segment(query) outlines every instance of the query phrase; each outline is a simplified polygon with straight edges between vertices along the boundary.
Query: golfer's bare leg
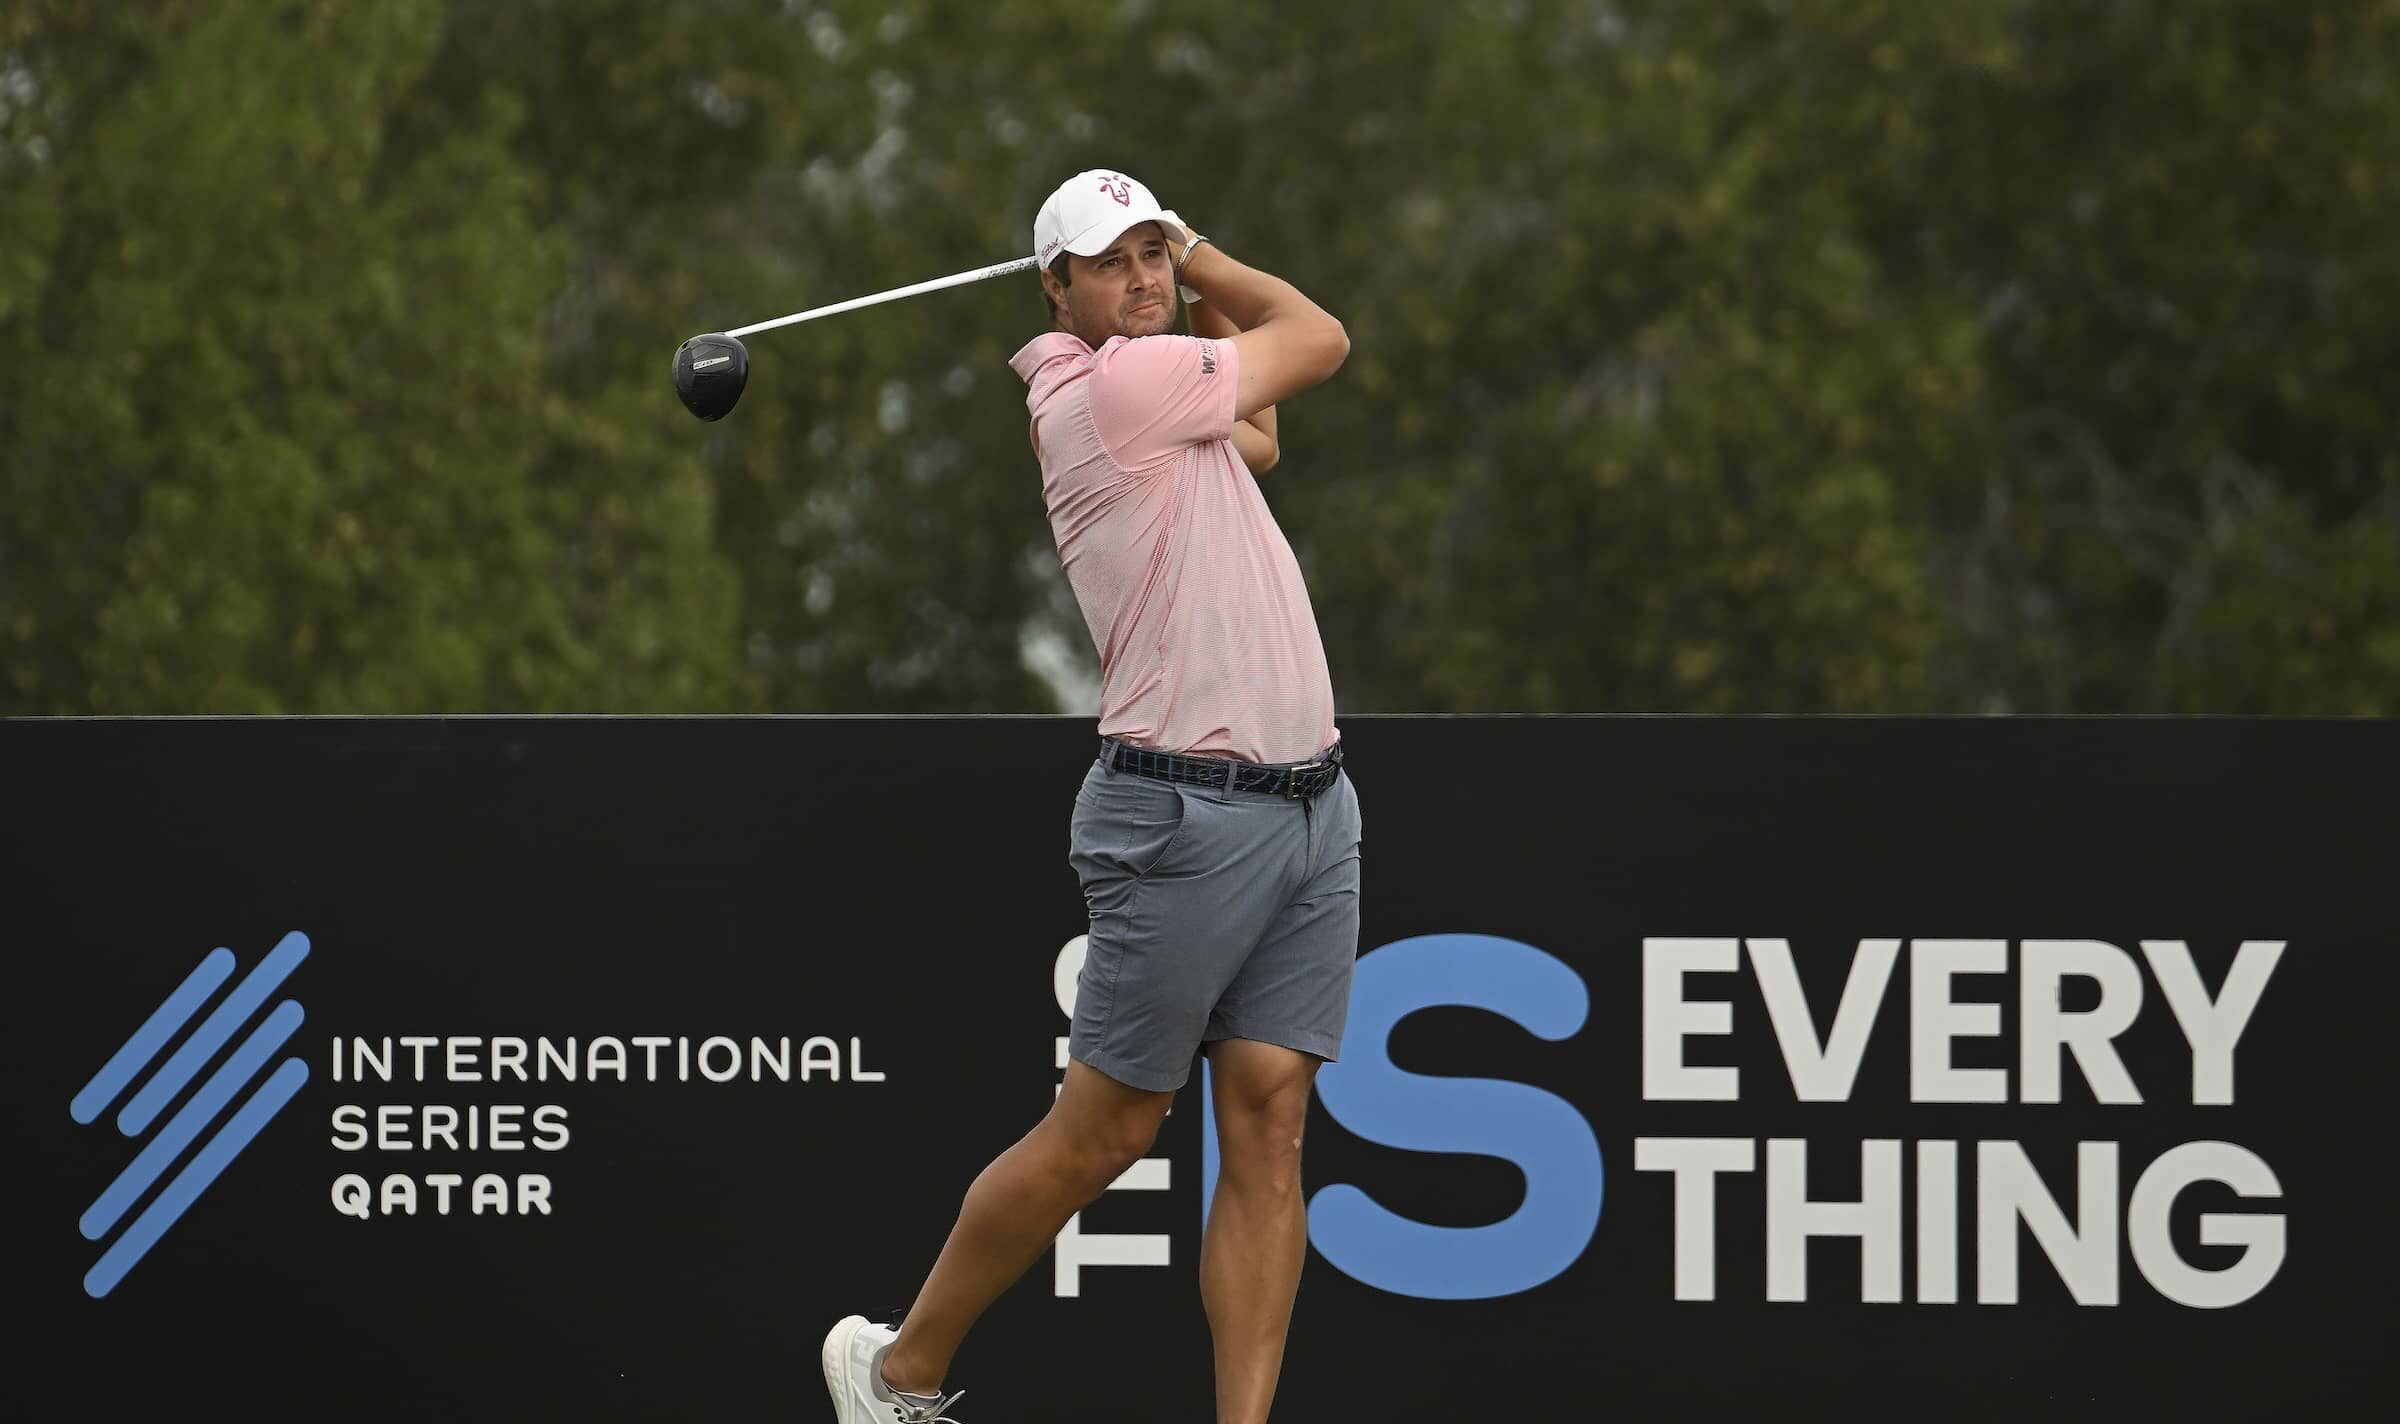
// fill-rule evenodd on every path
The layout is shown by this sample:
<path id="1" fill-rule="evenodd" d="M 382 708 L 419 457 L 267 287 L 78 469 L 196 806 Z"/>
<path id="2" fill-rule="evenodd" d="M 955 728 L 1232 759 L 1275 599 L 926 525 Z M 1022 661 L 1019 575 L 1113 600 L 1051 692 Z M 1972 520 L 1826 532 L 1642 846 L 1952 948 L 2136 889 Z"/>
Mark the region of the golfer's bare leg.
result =
<path id="1" fill-rule="evenodd" d="M 1221 1167 L 1201 1254 L 1201 1292 L 1214 1343 L 1218 1424 L 1264 1424 L 1276 1392 L 1295 1295 L 1306 1252 L 1306 1221 L 1300 1183 L 1301 1136 L 1318 1059 L 1284 1048 L 1241 1039 L 1209 1044 Z"/>
<path id="2" fill-rule="evenodd" d="M 982 1312 L 1047 1250 L 1070 1216 L 1098 1197 L 1152 1145 L 1174 1094 L 1142 1091 L 1120 1084 L 1082 1063 L 1071 1060 L 1054 1107 L 1032 1131 L 992 1162 L 971 1185 L 957 1222 L 884 1362 L 887 1383 L 912 1392 L 933 1392 L 940 1385 L 963 1338 Z"/>

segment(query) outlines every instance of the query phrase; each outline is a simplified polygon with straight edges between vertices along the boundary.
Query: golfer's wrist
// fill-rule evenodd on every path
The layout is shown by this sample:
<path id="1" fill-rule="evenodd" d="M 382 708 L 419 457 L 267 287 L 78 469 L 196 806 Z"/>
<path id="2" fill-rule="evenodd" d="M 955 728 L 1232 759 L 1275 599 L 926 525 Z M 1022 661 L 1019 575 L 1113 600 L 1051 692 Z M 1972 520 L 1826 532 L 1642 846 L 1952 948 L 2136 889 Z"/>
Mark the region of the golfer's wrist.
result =
<path id="1" fill-rule="evenodd" d="M 1216 248 L 1214 242 L 1204 235 L 1193 233 L 1187 246 L 1178 253 L 1175 267 L 1177 282 L 1187 286 L 1193 285 L 1191 275 L 1196 265 L 1212 259 L 1204 255 Z"/>
<path id="2" fill-rule="evenodd" d="M 1190 285 L 1185 275 L 1192 261 L 1203 247 L 1214 245 L 1205 236 L 1186 228 L 1184 232 L 1185 240 L 1175 254 L 1175 271 L 1179 295 L 1187 306 L 1200 303 L 1203 299 L 1201 292 Z"/>

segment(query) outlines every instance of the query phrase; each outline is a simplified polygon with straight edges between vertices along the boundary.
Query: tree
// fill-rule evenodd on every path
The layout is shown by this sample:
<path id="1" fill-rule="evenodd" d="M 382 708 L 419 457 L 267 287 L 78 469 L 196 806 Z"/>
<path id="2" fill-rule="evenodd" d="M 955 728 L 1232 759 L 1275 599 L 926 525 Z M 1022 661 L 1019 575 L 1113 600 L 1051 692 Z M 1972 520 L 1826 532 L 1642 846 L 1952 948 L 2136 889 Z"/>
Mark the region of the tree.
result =
<path id="1" fill-rule="evenodd" d="M 1347 322 L 1349 366 L 1283 412 L 1285 460 L 1261 485 L 1306 567 L 1344 710 L 2391 712 L 2400 706 L 2400 462 L 2384 402 L 2400 295 L 2400 0 L 2295 7 L 2278 0 L 1512 0 L 1445 6 L 803 0 L 203 7 L 154 1 L 133 18 L 45 3 L 0 17 L 0 177 L 21 220 L 0 225 L 0 350 L 45 378 L 0 393 L 9 499 L 0 513 L 0 631 L 10 706 L 48 710 L 525 708 L 1024 712 L 1055 705 L 1026 648 L 1061 647 L 1088 677 L 1091 648 L 1051 547 L 1010 353 L 1043 325 L 1033 281 L 944 293 L 760 337 L 736 416 L 698 427 L 671 401 L 666 361 L 680 338 L 1021 254 L 1042 195 L 1079 168 L 1127 167 L 1235 252 L 1294 280 Z"/>
<path id="2" fill-rule="evenodd" d="M 8 452 L 0 534 L 0 636 L 7 638 L 7 705 L 27 711 L 215 712 L 686 708 L 724 704 L 732 690 L 731 579 L 707 543 L 707 492 L 695 462 L 651 476 L 642 495 L 533 477 L 609 438 L 543 385 L 547 328 L 569 250 L 534 217 L 533 186 L 506 146 L 520 113 L 503 96 L 429 120 L 420 88 L 443 29 L 441 4 L 35 7 L 0 34 L 13 103 L 1 153 L 37 220 L 0 237 L 0 349 L 34 378 L 0 392 Z"/>

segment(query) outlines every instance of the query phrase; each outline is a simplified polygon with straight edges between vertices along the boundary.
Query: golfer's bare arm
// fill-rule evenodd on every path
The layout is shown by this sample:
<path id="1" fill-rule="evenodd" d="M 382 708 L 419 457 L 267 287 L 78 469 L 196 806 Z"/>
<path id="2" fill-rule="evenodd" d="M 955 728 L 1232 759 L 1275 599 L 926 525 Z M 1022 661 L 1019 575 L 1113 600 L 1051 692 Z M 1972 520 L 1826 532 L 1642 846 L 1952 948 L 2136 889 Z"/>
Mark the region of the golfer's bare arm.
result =
<path id="1" fill-rule="evenodd" d="M 1320 384 L 1338 370 L 1349 352 L 1349 341 L 1341 323 L 1284 280 L 1248 266 L 1218 250 L 1212 242 L 1194 249 L 1180 278 L 1217 308 L 1241 333 L 1230 340 L 1241 352 L 1235 415 L 1240 422 L 1290 396 Z M 1179 250 L 1185 235 L 1180 230 L 1166 234 Z"/>
<path id="2" fill-rule="evenodd" d="M 1279 459 L 1275 407 L 1269 405 L 1234 423 L 1231 439 L 1247 469 L 1255 476 L 1271 470 Z M 1229 339 L 1240 334 L 1240 329 L 1214 304 L 1203 301 L 1186 306 L 1192 335 L 1208 339 Z"/>

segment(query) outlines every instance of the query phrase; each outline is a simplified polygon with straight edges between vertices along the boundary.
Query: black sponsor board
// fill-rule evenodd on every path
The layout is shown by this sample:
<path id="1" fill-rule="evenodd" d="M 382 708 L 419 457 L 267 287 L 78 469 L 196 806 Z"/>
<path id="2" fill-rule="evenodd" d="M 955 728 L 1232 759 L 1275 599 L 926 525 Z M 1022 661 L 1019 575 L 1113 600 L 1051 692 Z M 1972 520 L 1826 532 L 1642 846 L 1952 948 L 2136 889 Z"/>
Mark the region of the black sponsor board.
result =
<path id="1" fill-rule="evenodd" d="M 2388 930 L 2400 725 L 2326 720 L 1354 718 L 1342 724 L 1366 824 L 1364 932 L 1350 1038 L 1313 1105 L 1306 1172 L 1313 1236 L 1277 1418 L 1733 1418 L 1833 1407 L 1880 1417 L 2312 1417 L 2389 1396 L 2393 934 Z M 833 1319 L 905 1307 L 975 1173 L 1045 1111 L 1058 1078 L 1058 962 L 1084 921 L 1065 825 L 1096 738 L 1076 719 L 515 719 L 15 721 L 0 726 L 0 893 L 17 965 L 6 1080 L 12 1162 L 10 1418 L 115 1420 L 197 1405 L 260 1419 L 828 1419 L 815 1354 Z M 1194 1284 L 1208 1153 L 1197 1074 L 1146 1163 L 989 1313 L 956 1364 L 971 1420 L 1210 1420 L 1208 1339 Z"/>

